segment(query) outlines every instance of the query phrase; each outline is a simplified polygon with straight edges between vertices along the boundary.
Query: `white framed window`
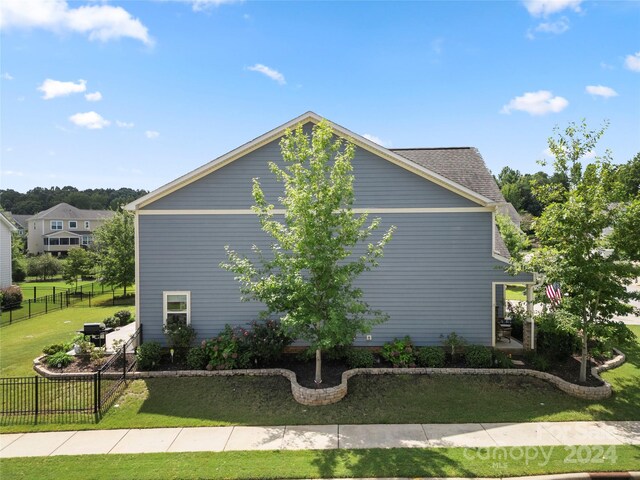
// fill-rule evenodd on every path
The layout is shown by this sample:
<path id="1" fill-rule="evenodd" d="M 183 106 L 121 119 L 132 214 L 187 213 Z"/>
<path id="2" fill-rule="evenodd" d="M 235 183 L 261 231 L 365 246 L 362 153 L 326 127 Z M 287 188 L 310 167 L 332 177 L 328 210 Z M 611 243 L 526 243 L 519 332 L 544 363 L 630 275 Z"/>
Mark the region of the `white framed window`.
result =
<path id="1" fill-rule="evenodd" d="M 63 228 L 63 221 L 59 220 L 52 220 L 50 223 L 50 229 L 53 230 L 62 230 Z"/>
<path id="2" fill-rule="evenodd" d="M 163 323 L 165 326 L 168 320 L 184 322 L 186 325 L 190 325 L 190 291 L 165 291 L 163 294 Z"/>
<path id="3" fill-rule="evenodd" d="M 85 221 L 84 224 L 84 228 L 86 229 L 90 229 L 90 221 Z"/>
<path id="4" fill-rule="evenodd" d="M 83 235 L 82 238 L 82 245 L 84 246 L 88 246 L 92 244 L 92 236 L 90 235 Z"/>
<path id="5" fill-rule="evenodd" d="M 77 229 L 77 221 L 69 221 L 69 229 Z"/>

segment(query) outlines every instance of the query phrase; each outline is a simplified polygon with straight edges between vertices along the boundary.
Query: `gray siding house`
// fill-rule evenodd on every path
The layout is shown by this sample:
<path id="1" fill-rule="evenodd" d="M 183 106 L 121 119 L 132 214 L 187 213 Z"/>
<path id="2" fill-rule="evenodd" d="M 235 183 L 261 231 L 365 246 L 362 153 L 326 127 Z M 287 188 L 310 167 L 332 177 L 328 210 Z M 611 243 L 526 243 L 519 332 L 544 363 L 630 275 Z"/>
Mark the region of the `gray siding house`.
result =
<path id="1" fill-rule="evenodd" d="M 389 321 L 375 327 L 370 336 L 355 339 L 357 345 L 378 346 L 394 338 L 409 335 L 419 345 L 441 344 L 441 336 L 454 331 L 473 344 L 495 345 L 495 316 L 504 310 L 503 285 L 511 283 L 534 283 L 531 273 L 512 277 L 504 272 L 509 255 L 495 225 L 495 213 L 506 202 L 477 150 L 473 148 L 387 149 L 332 123 L 335 134 L 350 139 L 357 146 L 354 162 L 356 210 L 382 219 L 379 235 L 391 225 L 398 227 L 377 268 L 357 279 L 370 305 L 389 314 Z M 256 215 L 249 209 L 253 204 L 251 189 L 252 179 L 258 177 L 269 200 L 277 208 L 281 187 L 267 167 L 270 160 L 282 165 L 279 142 L 286 129 L 302 124 L 309 129 L 322 120 L 316 113 L 308 112 L 131 203 L 126 208 L 135 212 L 136 230 L 137 321 L 142 325 L 145 341 L 156 340 L 164 343 L 163 324 L 168 315 L 182 315 L 195 328 L 200 339 L 214 337 L 226 324 L 241 325 L 256 319 L 263 306 L 256 302 L 241 302 L 239 287 L 232 274 L 218 267 L 226 257 L 224 247 L 228 245 L 240 253 L 250 254 L 252 244 L 267 248 L 270 239 L 261 231 Z"/>

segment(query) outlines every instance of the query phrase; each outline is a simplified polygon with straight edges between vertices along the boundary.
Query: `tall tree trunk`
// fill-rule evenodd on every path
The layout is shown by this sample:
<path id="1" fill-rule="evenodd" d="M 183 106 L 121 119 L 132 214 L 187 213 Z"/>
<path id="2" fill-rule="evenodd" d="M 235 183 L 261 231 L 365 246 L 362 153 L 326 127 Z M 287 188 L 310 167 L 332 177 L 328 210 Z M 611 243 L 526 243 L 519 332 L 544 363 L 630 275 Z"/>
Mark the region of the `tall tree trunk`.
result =
<path id="1" fill-rule="evenodd" d="M 588 362 L 587 329 L 583 325 L 582 340 L 582 354 L 580 370 L 580 374 L 579 378 L 580 382 L 586 382 L 587 366 Z"/>
<path id="2" fill-rule="evenodd" d="M 322 383 L 321 372 L 321 349 L 317 348 L 319 349 L 316 349 L 316 361 L 315 378 L 315 382 L 316 386 L 318 386 Z"/>

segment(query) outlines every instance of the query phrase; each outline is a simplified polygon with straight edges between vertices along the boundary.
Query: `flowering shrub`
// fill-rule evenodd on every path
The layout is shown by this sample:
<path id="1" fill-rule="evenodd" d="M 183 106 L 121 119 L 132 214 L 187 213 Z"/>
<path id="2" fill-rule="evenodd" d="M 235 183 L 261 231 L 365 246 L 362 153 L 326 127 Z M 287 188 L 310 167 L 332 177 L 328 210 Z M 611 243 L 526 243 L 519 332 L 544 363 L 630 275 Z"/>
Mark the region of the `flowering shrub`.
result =
<path id="1" fill-rule="evenodd" d="M 268 320 L 260 323 L 256 321 L 252 322 L 249 330 L 240 329 L 240 332 L 246 341 L 252 363 L 263 365 L 271 363 L 279 359 L 282 354 L 285 347 L 292 343 L 293 339 L 286 334 L 279 322 L 272 320 Z"/>
<path id="2" fill-rule="evenodd" d="M 163 328 L 164 334 L 169 338 L 169 346 L 175 350 L 176 354 L 182 356 L 191 345 L 196 336 L 196 332 L 194 328 L 187 324 L 184 319 L 173 317 L 168 317 Z"/>
<path id="3" fill-rule="evenodd" d="M 247 343 L 245 339 L 249 334 L 245 335 L 246 330 L 240 329 L 234 329 L 230 326 L 226 325 L 223 331 L 216 337 L 210 340 L 203 341 L 201 347 L 205 349 L 209 360 L 206 368 L 209 370 L 223 370 L 248 367 L 250 361 L 250 354 Z"/>
<path id="4" fill-rule="evenodd" d="M 20 287 L 16 285 L 13 285 L 8 287 L 1 290 L 1 305 L 3 309 L 17 308 L 23 299 L 23 295 Z"/>
<path id="5" fill-rule="evenodd" d="M 407 336 L 403 339 L 395 339 L 391 342 L 386 343 L 383 347 L 381 354 L 383 358 L 391 363 L 394 368 L 416 367 L 415 358 L 415 349 L 409 336 Z"/>

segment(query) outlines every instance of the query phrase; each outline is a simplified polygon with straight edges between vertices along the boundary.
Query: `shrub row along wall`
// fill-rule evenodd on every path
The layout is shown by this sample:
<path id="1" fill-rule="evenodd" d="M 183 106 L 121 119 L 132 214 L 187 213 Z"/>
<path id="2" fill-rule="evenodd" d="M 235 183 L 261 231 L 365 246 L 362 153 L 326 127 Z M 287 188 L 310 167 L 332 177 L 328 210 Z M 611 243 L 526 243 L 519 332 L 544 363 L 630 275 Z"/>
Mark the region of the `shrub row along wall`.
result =
<path id="1" fill-rule="evenodd" d="M 499 375 L 528 376 L 547 381 L 564 392 L 575 397 L 590 400 L 600 400 L 610 397 L 612 392 L 611 385 L 600 377 L 599 373 L 621 365 L 625 360 L 624 354 L 615 348 L 616 357 L 597 367 L 593 367 L 590 373 L 604 384 L 596 387 L 576 385 L 551 374 L 529 369 L 456 368 L 364 368 L 347 370 L 342 375 L 342 380 L 340 385 L 328 388 L 313 389 L 300 386 L 297 381 L 295 373 L 286 369 L 246 369 L 213 371 L 201 370 L 132 372 L 126 376 L 130 379 L 184 377 L 227 376 L 269 376 L 280 375 L 290 380 L 292 393 L 295 400 L 303 405 L 314 406 L 327 405 L 336 403 L 346 396 L 348 389 L 348 380 L 352 377 L 358 375 L 413 374 L 444 375 Z M 39 362 L 33 366 L 37 372 L 46 377 L 72 376 L 77 374 L 56 373 L 48 371 L 44 365 Z M 111 375 L 105 372 L 104 376 Z"/>

